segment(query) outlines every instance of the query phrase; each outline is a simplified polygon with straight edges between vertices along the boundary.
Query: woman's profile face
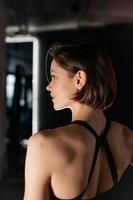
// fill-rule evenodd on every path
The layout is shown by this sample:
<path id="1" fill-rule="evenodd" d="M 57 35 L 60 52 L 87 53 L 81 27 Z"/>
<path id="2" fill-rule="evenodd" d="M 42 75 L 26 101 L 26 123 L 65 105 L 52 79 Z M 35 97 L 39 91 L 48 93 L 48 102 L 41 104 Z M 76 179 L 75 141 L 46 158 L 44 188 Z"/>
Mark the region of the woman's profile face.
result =
<path id="1" fill-rule="evenodd" d="M 75 81 L 75 75 L 74 77 L 70 77 L 67 71 L 60 67 L 58 63 L 54 60 L 53 60 L 51 64 L 51 68 L 50 72 L 51 76 L 51 81 L 46 88 L 50 93 L 50 95 L 52 98 L 53 103 L 54 107 L 55 110 L 59 110 L 67 107 L 71 107 L 71 105 L 74 101 L 71 99 L 70 98 L 74 96 L 76 92 Z"/>

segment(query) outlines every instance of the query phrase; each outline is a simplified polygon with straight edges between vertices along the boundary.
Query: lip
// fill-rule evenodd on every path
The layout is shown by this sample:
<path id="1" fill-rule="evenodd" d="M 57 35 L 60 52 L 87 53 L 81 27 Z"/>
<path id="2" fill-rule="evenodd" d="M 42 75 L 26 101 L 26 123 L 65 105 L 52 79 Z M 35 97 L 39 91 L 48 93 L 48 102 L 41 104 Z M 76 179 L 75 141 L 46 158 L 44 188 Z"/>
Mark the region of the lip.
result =
<path id="1" fill-rule="evenodd" d="M 55 99 L 55 98 L 53 96 L 52 101 L 53 103 Z"/>
<path id="2" fill-rule="evenodd" d="M 55 97 L 51 95 L 50 95 L 53 101 L 55 98 Z"/>
<path id="3" fill-rule="evenodd" d="M 55 98 L 55 97 L 52 93 L 50 94 L 51 98 Z"/>
<path id="4" fill-rule="evenodd" d="M 51 94 L 50 93 L 51 98 L 53 98 L 55 97 Z"/>

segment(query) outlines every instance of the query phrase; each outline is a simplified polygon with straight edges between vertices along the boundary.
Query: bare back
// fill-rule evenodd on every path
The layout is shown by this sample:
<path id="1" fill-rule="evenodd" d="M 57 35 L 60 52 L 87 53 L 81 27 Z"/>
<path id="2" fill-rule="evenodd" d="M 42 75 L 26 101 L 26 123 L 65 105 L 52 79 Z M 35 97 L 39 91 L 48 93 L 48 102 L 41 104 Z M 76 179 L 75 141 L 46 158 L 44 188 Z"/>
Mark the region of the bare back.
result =
<path id="1" fill-rule="evenodd" d="M 55 195 L 59 198 L 64 199 L 68 199 L 73 198 L 82 192 L 85 187 L 86 187 L 94 154 L 95 144 L 95 138 L 88 130 L 81 126 L 76 124 L 70 124 L 70 125 L 52 130 L 47 134 L 48 139 L 51 149 L 49 153 L 52 155 L 54 165 L 53 170 L 51 181 L 51 185 Z M 120 124 L 112 121 L 107 138 L 108 142 L 111 149 L 116 166 L 119 180 L 122 176 L 125 170 L 131 162 L 133 154 L 133 134 L 131 130 Z M 94 197 L 97 193 L 101 193 L 106 191 L 112 188 L 113 184 L 112 178 L 109 166 L 104 149 L 102 147 L 99 153 L 91 180 L 85 193 L 82 198 L 90 198 Z M 97 129 L 98 135 L 102 131 L 102 127 Z"/>

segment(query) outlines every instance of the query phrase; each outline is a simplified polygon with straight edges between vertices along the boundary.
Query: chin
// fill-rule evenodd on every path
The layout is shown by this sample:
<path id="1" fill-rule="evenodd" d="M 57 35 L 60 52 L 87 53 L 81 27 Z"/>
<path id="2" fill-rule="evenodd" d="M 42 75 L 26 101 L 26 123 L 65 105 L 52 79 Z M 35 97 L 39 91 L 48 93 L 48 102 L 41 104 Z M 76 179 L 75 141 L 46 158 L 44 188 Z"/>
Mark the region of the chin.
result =
<path id="1" fill-rule="evenodd" d="M 55 108 L 53 109 L 57 111 L 69 108 L 69 106 L 67 106 L 61 105 L 63 106 L 59 105 L 55 105 L 55 103 L 53 107 Z"/>

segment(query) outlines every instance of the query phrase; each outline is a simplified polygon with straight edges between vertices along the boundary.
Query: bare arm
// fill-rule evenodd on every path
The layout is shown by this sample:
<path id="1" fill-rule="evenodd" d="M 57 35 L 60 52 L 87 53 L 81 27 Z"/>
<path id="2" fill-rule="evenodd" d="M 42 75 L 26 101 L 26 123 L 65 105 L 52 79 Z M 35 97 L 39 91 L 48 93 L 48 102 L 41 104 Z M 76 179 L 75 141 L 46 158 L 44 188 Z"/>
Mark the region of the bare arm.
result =
<path id="1" fill-rule="evenodd" d="M 40 134 L 36 134 L 29 139 L 27 153 L 26 157 L 25 172 L 25 187 L 24 200 L 48 200 L 50 199 L 49 194 L 49 186 L 51 175 L 50 160 L 47 154 L 47 152 L 45 142 L 45 138 L 43 138 Z"/>

